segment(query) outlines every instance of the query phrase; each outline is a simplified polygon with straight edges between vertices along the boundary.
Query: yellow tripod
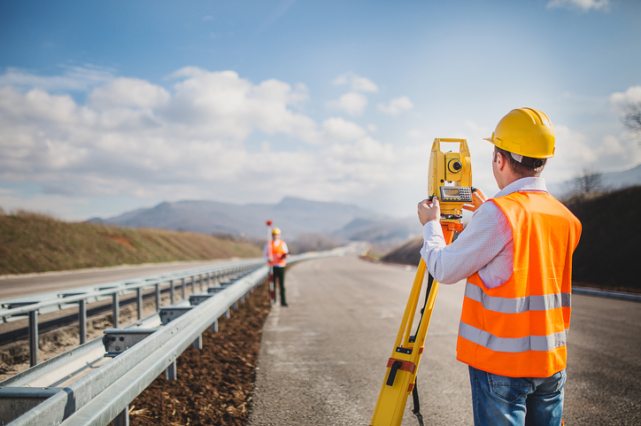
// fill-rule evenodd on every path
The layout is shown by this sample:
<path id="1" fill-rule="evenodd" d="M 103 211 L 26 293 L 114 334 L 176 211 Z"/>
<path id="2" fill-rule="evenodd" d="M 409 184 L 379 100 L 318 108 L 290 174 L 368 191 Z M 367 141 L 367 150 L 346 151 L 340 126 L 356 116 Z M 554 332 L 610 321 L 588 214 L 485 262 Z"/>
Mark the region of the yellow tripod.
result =
<path id="1" fill-rule="evenodd" d="M 416 332 L 411 334 L 426 274 L 426 264 L 422 258 L 418 266 L 391 356 L 388 360 L 385 377 L 373 415 L 371 424 L 377 426 L 400 425 L 402 420 L 408 395 L 413 392 L 414 400 L 414 413 L 422 426 L 423 422 L 418 403 L 418 394 L 416 388 L 416 377 L 419 365 L 424 349 L 424 343 L 438 290 L 438 282 L 428 273 L 425 295 L 425 303 L 420 313 L 420 318 Z M 428 195 L 438 196 L 441 206 L 441 222 L 446 244 L 450 244 L 456 232 L 460 232 L 463 228 L 461 221 L 463 204 L 472 201 L 471 174 L 471 163 L 466 140 L 437 138 L 432 145 L 428 178 Z M 441 152 L 441 142 L 459 145 L 459 152 Z"/>

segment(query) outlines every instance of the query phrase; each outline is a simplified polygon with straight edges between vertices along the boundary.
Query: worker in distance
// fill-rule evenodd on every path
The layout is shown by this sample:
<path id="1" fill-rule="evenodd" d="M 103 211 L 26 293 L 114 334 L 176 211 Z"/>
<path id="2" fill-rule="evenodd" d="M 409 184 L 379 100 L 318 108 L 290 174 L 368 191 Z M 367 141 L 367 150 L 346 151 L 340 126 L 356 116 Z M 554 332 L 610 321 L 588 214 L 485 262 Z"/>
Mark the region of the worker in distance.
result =
<path id="1" fill-rule="evenodd" d="M 265 256 L 269 265 L 273 270 L 272 278 L 274 292 L 278 287 L 280 294 L 280 303 L 282 307 L 287 307 L 285 287 L 285 280 L 286 258 L 289 253 L 287 245 L 280 237 L 281 235 L 281 230 L 275 226 L 271 231 L 272 240 L 268 242 L 265 248 Z"/>
<path id="2" fill-rule="evenodd" d="M 566 380 L 567 334 L 570 323 L 572 255 L 577 246 L 581 232 L 581 223 L 565 206 L 549 194 L 541 174 L 548 158 L 554 157 L 555 136 L 549 117 L 542 111 L 532 108 L 518 108 L 510 112 L 501 119 L 491 137 L 486 139 L 494 145 L 492 171 L 500 191 L 489 200 L 480 192 L 474 193 L 473 204 L 465 206 L 475 213 L 466 228 L 452 244 L 446 247 L 440 224 L 439 199 L 421 201 L 418 205 L 418 216 L 423 228 L 424 243 L 420 252 L 430 273 L 438 282 L 451 284 L 467 279 L 457 342 L 457 359 L 469 366 L 474 418 L 474 425 L 559 425 L 562 421 L 564 386 Z"/>

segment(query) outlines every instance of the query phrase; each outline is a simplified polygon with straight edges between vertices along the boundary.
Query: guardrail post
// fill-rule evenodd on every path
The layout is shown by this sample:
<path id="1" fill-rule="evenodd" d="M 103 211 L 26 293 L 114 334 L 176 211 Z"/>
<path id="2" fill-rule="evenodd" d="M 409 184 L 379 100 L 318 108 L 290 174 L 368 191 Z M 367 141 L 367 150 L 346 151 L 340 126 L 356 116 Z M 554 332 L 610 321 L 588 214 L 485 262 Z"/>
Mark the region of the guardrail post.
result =
<path id="1" fill-rule="evenodd" d="M 169 381 L 173 381 L 177 379 L 177 367 L 176 360 L 174 360 L 167 368 L 165 372 L 166 379 Z"/>
<path id="2" fill-rule="evenodd" d="M 198 337 L 192 344 L 193 347 L 199 350 L 202 350 L 203 348 L 203 342 L 202 335 L 199 335 Z"/>
<path id="3" fill-rule="evenodd" d="M 196 276 L 194 275 L 190 277 L 191 283 L 191 294 L 194 294 L 195 292 Z"/>
<path id="4" fill-rule="evenodd" d="M 210 328 L 210 331 L 214 333 L 217 333 L 219 330 L 219 325 L 218 320 L 217 320 L 213 322 Z"/>
<path id="5" fill-rule="evenodd" d="M 203 288 L 204 283 L 204 279 L 202 274 L 199 274 L 199 287 L 201 292 L 204 291 Z"/>
<path id="6" fill-rule="evenodd" d="M 35 366 L 38 362 L 38 312 L 39 311 L 35 310 L 29 312 L 29 337 L 30 359 L 30 366 Z"/>
<path id="7" fill-rule="evenodd" d="M 118 328 L 119 322 L 119 295 L 117 291 L 116 292 L 112 294 L 112 321 L 114 328 Z"/>
<path id="8" fill-rule="evenodd" d="M 128 409 L 129 411 L 129 406 L 127 405 L 124 410 L 117 415 L 112 422 L 113 426 L 130 426 L 129 417 Z"/>
<path id="9" fill-rule="evenodd" d="M 174 305 L 173 304 L 175 303 L 175 291 L 174 280 L 170 280 L 170 304 Z"/>
<path id="10" fill-rule="evenodd" d="M 139 286 L 136 290 L 137 304 L 137 318 L 138 320 L 142 319 L 143 303 L 142 290 Z"/>
<path id="11" fill-rule="evenodd" d="M 155 284 L 155 303 L 157 313 L 160 309 L 161 303 L 161 298 L 160 283 L 156 283 L 158 284 Z"/>
<path id="12" fill-rule="evenodd" d="M 182 299 L 185 300 L 186 298 L 186 280 L 187 279 L 183 278 L 181 280 L 181 289 Z"/>
<path id="13" fill-rule="evenodd" d="M 79 336 L 80 344 L 84 344 L 86 342 L 87 334 L 87 318 L 86 301 L 87 300 L 83 299 L 79 301 Z"/>

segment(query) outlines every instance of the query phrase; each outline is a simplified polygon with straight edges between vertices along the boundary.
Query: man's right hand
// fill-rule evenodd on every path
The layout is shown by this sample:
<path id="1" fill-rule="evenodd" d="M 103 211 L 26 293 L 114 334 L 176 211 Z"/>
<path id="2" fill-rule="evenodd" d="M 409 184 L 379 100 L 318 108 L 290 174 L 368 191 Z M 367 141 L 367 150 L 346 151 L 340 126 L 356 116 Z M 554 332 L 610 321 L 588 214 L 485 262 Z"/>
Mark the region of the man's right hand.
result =
<path id="1" fill-rule="evenodd" d="M 435 220 L 436 221 L 440 220 L 440 207 L 439 202 L 437 197 L 433 197 L 432 199 L 425 199 L 418 203 L 417 210 L 418 218 L 422 226 L 429 221 Z"/>

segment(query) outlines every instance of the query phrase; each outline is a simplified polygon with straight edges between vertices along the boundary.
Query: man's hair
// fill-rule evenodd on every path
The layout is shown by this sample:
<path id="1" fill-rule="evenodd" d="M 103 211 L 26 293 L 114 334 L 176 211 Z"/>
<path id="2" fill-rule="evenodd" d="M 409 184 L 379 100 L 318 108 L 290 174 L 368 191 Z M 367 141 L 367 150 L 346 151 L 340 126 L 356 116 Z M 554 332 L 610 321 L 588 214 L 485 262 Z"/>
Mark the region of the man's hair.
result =
<path id="1" fill-rule="evenodd" d="M 543 169 L 546 163 L 546 159 L 541 159 L 517 155 L 495 146 L 495 153 L 501 153 L 503 157 L 507 159 L 510 166 L 514 173 L 522 177 L 526 177 L 539 176 Z"/>

